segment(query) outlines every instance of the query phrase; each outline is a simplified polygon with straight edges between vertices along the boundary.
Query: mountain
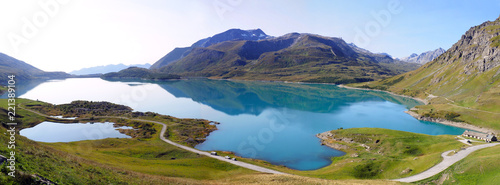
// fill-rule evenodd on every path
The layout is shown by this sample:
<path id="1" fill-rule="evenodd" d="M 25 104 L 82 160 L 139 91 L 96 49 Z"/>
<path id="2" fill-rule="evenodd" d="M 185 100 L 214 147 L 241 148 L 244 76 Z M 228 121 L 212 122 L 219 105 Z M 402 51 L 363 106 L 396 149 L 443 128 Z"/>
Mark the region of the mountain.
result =
<path id="1" fill-rule="evenodd" d="M 390 54 L 386 53 L 376 53 L 378 54 L 385 55 L 389 57 L 393 58 Z"/>
<path id="2" fill-rule="evenodd" d="M 450 118 L 457 121 L 462 121 L 484 127 L 500 130 L 500 105 L 500 17 L 493 22 L 489 21 L 477 26 L 471 28 L 463 35 L 459 41 L 443 54 L 416 70 L 404 74 L 380 81 L 363 84 L 358 86 L 382 89 L 386 89 L 398 93 L 417 97 L 429 100 L 430 104 L 423 106 L 419 106 L 417 113 L 431 117 Z"/>
<path id="3" fill-rule="evenodd" d="M 384 54 L 376 54 L 347 43 L 342 39 L 311 34 L 290 33 L 279 37 L 270 37 L 262 34 L 262 39 L 246 40 L 242 39 L 223 41 L 228 39 L 217 39 L 218 43 L 205 45 L 199 43 L 210 43 L 210 41 L 203 40 L 193 45 L 204 46 L 190 49 L 188 54 L 177 60 L 166 65 L 155 63 L 151 69 L 164 73 L 180 75 L 186 77 L 230 78 L 235 79 L 260 80 L 297 81 L 308 82 L 343 83 L 370 81 L 384 78 L 402 73 L 418 67 L 414 64 L 404 64 Z M 230 30 L 211 38 L 220 38 L 232 30 Z M 172 52 L 166 56 L 173 56 Z"/>
<path id="4" fill-rule="evenodd" d="M 445 50 L 441 48 L 438 48 L 438 49 L 431 51 L 429 51 L 422 53 L 419 55 L 415 53 L 414 53 L 407 57 L 401 58 L 400 60 L 407 62 L 413 63 L 424 64 L 433 60 L 438 57 L 445 52 Z"/>
<path id="5" fill-rule="evenodd" d="M 65 78 L 72 76 L 63 72 L 46 72 L 39 69 L 31 65 L 2 53 L 0 53 L 0 85 L 6 85 L 8 81 L 8 76 L 12 74 L 16 76 L 16 81 L 19 82 L 25 80 L 42 79 Z"/>
<path id="6" fill-rule="evenodd" d="M 101 76 L 101 78 L 106 79 L 133 79 L 154 80 L 165 80 L 176 79 L 180 79 L 180 76 L 172 74 L 158 73 L 151 70 L 145 68 L 135 67 L 130 67 L 117 72 L 115 72 L 107 73 Z"/>
<path id="7" fill-rule="evenodd" d="M 134 67 L 147 68 L 151 67 L 151 64 L 145 63 L 147 64 L 138 64 L 130 65 L 118 64 L 114 64 L 102 66 L 98 66 L 94 67 L 84 68 L 70 72 L 69 74 L 78 75 L 100 74 L 103 74 L 113 72 L 117 72 L 124 69 L 131 67 Z"/>
<path id="8" fill-rule="evenodd" d="M 193 49 L 206 47 L 226 41 L 237 40 L 250 40 L 255 41 L 269 38 L 271 37 L 264 33 L 261 29 L 249 30 L 234 29 L 230 29 L 222 33 L 217 34 L 211 37 L 206 38 L 198 41 L 189 47 L 177 48 L 170 52 L 162 58 L 152 65 L 150 69 L 158 69 L 162 67 L 178 60 L 188 55 Z"/>

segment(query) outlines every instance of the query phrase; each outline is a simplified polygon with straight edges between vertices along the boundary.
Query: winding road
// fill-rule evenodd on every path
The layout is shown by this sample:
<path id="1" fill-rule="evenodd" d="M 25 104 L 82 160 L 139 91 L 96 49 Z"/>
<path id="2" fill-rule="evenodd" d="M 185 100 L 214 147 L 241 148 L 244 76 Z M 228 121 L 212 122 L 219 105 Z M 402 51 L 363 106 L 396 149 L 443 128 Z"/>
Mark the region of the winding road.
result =
<path id="1" fill-rule="evenodd" d="M 442 152 L 443 161 L 429 169 L 423 172 L 416 175 L 404 178 L 396 179 L 392 180 L 394 181 L 405 182 L 414 182 L 426 179 L 435 175 L 443 171 L 455 163 L 461 160 L 473 152 L 481 149 L 499 145 L 500 143 L 489 143 L 491 144 L 487 144 L 472 146 L 460 151 L 455 154 L 451 156 L 448 156 L 449 153 L 453 151 L 454 150 L 447 151 L 443 153 Z"/>
<path id="2" fill-rule="evenodd" d="M 260 172 L 274 174 L 287 174 L 285 173 L 270 169 L 247 163 L 239 161 L 234 161 L 226 158 L 222 156 L 215 155 L 211 155 L 210 153 L 203 151 L 198 150 L 193 148 L 176 143 L 170 140 L 165 138 L 164 135 L 167 129 L 167 125 L 166 124 L 161 122 L 141 119 L 133 119 L 125 117 L 104 116 L 101 116 L 93 118 L 114 118 L 131 120 L 135 121 L 148 122 L 152 123 L 161 124 L 162 128 L 160 134 L 160 139 L 165 142 L 188 151 L 192 152 L 209 157 L 233 164 L 241 167 Z M 44 117 L 49 117 L 53 119 L 57 119 L 36 111 L 24 107 L 18 106 L 21 108 Z"/>
<path id="3" fill-rule="evenodd" d="M 452 150 L 442 153 L 443 161 L 429 169 L 423 172 L 416 175 L 404 178 L 397 179 L 393 179 L 393 181 L 406 182 L 414 182 L 426 179 L 435 175 L 443 171 L 452 165 L 459 161 L 463 159 L 471 153 L 478 150 L 485 148 L 492 147 L 500 144 L 500 143 L 494 143 L 472 146 L 458 152 L 451 156 L 447 155 L 454 150 Z M 188 151 L 192 152 L 209 157 L 233 164 L 241 167 L 260 172 L 264 173 L 277 174 L 288 174 L 270 169 L 239 161 L 235 161 L 224 158 L 223 156 L 213 155 L 207 152 L 198 150 L 193 148 L 176 143 L 170 140 L 165 138 L 164 135 L 167 129 L 167 125 L 164 123 L 155 121 L 139 119 L 133 119 L 125 117 L 118 117 L 104 116 L 95 118 L 118 118 L 159 124 L 163 125 L 160 134 L 160 139 L 165 142 Z M 39 115 L 46 117 L 51 117 L 41 113 L 24 107 L 18 106 L 21 108 Z"/>

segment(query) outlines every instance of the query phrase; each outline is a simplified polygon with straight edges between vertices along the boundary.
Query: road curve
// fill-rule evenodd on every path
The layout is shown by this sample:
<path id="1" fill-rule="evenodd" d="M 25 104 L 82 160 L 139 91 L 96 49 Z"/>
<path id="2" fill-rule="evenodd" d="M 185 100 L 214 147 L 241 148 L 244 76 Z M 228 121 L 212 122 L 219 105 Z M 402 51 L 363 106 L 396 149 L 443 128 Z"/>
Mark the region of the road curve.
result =
<path id="1" fill-rule="evenodd" d="M 125 117 L 105 116 L 99 116 L 93 118 L 115 118 L 132 120 L 136 121 L 149 122 L 163 125 L 160 134 L 160 139 L 167 143 L 183 149 L 192 152 L 202 155 L 220 160 L 226 162 L 245 168 L 256 171 L 265 173 L 278 174 L 287 174 L 285 173 L 274 170 L 262 167 L 247 163 L 239 161 L 235 161 L 224 158 L 223 156 L 213 155 L 207 152 L 198 150 L 193 148 L 176 143 L 164 137 L 167 127 L 167 125 L 161 122 L 141 119 L 133 119 Z M 44 117 L 51 117 L 49 116 L 44 114 L 24 107 L 18 106 L 21 108 Z"/>
<path id="2" fill-rule="evenodd" d="M 453 151 L 454 150 L 447 151 L 443 153 L 442 152 L 443 161 L 429 169 L 423 172 L 416 175 L 404 178 L 397 179 L 393 179 L 393 181 L 406 182 L 411 183 L 409 182 L 414 182 L 426 179 L 435 175 L 443 171 L 455 163 L 461 160 L 467 156 L 471 153 L 477 150 L 494 146 L 499 145 L 500 143 L 492 143 L 488 144 L 478 145 L 470 147 L 469 147 L 464 150 L 462 150 L 455 154 L 451 156 L 448 156 L 449 153 Z"/>
<path id="3" fill-rule="evenodd" d="M 226 162 L 242 167 L 256 171 L 265 173 L 278 174 L 287 174 L 285 173 L 266 168 L 247 163 L 239 161 L 235 161 L 227 159 L 226 159 L 222 156 L 211 155 L 210 153 L 202 151 L 186 146 L 179 144 L 165 138 L 164 136 L 167 127 L 166 124 L 160 122 L 148 121 L 151 122 L 157 123 L 163 125 L 162 129 L 160 133 L 160 139 L 170 144 L 178 147 L 198 154 L 203 155 L 217 159 Z M 137 120 L 140 121 L 147 121 L 145 120 Z"/>

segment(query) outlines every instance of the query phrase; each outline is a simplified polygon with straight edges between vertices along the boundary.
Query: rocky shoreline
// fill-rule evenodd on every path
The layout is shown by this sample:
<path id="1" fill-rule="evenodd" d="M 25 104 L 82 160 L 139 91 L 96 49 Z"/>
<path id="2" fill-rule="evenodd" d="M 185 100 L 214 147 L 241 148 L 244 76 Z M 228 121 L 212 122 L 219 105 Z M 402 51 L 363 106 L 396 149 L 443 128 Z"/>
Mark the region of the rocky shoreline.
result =
<path id="1" fill-rule="evenodd" d="M 439 118 L 435 118 L 427 117 L 422 116 L 410 110 L 408 111 L 406 111 L 404 112 L 414 117 L 419 120 L 434 122 L 442 124 L 451 126 L 458 127 L 470 130 L 473 130 L 485 133 L 492 133 L 497 134 L 497 131 L 492 129 L 485 128 L 476 126 L 461 122 L 455 122 Z"/>
<path id="2" fill-rule="evenodd" d="M 327 132 L 320 133 L 316 135 L 321 141 L 321 145 L 325 145 L 331 148 L 342 151 L 347 152 L 345 151 L 349 148 L 348 146 L 333 142 L 326 142 L 330 139 L 332 139 L 333 135 L 330 131 L 325 131 Z M 344 140 L 348 140 L 347 138 Z"/>

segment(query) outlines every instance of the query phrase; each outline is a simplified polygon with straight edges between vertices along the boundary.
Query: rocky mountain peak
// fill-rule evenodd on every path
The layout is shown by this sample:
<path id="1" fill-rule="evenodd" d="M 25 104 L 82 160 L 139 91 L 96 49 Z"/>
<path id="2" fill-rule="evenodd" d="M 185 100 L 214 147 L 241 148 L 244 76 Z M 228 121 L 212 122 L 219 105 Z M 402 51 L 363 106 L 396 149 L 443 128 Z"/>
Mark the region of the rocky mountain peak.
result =
<path id="1" fill-rule="evenodd" d="M 466 74 L 471 74 L 475 72 L 481 73 L 494 68 L 500 65 L 500 18 L 493 22 L 489 21 L 477 26 L 473 27 L 466 32 L 457 43 L 452 46 L 446 53 L 441 56 L 438 62 L 450 64 L 457 63 L 465 66 L 463 73 Z"/>
<path id="2" fill-rule="evenodd" d="M 438 49 L 431 51 L 424 52 L 419 55 L 419 54 L 414 53 L 407 57 L 401 58 L 400 60 L 407 62 L 413 63 L 424 64 L 433 60 L 445 52 L 445 50 L 441 48 L 438 48 Z"/>
<path id="3" fill-rule="evenodd" d="M 260 29 L 248 30 L 235 29 L 231 29 L 224 32 L 220 33 L 208 38 L 204 39 L 199 42 L 195 43 L 192 47 L 206 47 L 219 43 L 226 41 L 237 40 L 253 40 L 253 41 L 265 39 L 271 37 L 266 34 Z"/>
<path id="4" fill-rule="evenodd" d="M 193 49 L 198 48 L 203 48 L 211 46 L 222 42 L 236 40 L 245 40 L 256 41 L 271 38 L 273 37 L 266 34 L 259 28 L 258 29 L 248 30 L 234 29 L 230 29 L 226 31 L 204 39 L 202 39 L 196 42 L 189 47 L 180 48 L 176 48 L 163 57 L 152 65 L 150 69 L 158 69 L 171 63 L 179 60 L 183 58 L 189 54 Z"/>

